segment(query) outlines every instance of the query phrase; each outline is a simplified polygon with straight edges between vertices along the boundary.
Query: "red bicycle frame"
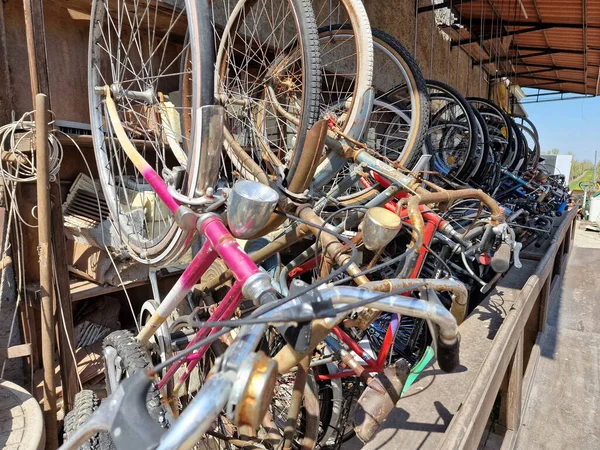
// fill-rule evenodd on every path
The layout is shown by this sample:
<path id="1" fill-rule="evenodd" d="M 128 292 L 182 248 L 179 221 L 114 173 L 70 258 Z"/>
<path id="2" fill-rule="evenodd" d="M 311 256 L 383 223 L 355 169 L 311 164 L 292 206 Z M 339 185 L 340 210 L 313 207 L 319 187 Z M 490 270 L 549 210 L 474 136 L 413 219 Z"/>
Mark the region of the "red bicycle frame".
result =
<path id="1" fill-rule="evenodd" d="M 379 373 L 385 368 L 386 360 L 392 348 L 400 317 L 394 313 L 387 329 L 381 349 L 376 359 L 372 358 L 358 343 L 338 326 L 333 328 L 333 333 L 361 359 L 363 368 L 372 373 Z M 419 209 L 423 217 L 425 224 L 423 240 L 424 244 L 421 249 L 414 268 L 411 274 L 411 278 L 417 278 L 421 270 L 430 245 L 437 230 L 449 224 L 443 218 L 424 205 L 419 205 Z M 315 268 L 321 257 L 317 258 L 312 258 L 289 272 L 288 279 L 292 279 Z M 356 376 L 355 372 L 351 370 L 342 370 L 329 374 L 316 374 L 317 380 L 328 380 L 347 377 Z M 386 209 L 396 213 L 397 205 L 391 201 L 384 203 Z M 407 208 L 400 210 L 399 216 L 409 224 Z M 409 196 L 401 191 L 395 196 L 399 198 Z"/>

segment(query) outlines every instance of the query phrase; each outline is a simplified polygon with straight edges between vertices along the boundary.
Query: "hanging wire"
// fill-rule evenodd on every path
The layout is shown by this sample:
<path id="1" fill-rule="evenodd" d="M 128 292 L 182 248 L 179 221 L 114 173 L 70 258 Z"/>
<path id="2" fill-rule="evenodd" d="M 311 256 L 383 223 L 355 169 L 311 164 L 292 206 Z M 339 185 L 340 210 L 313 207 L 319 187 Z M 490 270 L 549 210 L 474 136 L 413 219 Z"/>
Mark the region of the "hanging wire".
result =
<path id="1" fill-rule="evenodd" d="M 462 27 L 462 10 L 463 0 L 460 0 L 460 8 L 458 18 L 459 16 L 458 25 L 458 38 L 457 53 L 456 76 L 456 85 L 457 89 L 459 88 L 460 60 L 461 49 Z"/>
<path id="2" fill-rule="evenodd" d="M 484 12 L 484 4 L 483 0 L 481 2 L 481 7 L 480 20 L 483 25 L 480 28 L 479 34 L 480 40 L 479 47 L 479 57 L 480 55 L 479 64 L 479 97 L 482 97 L 482 90 L 483 72 L 482 74 L 483 69 L 482 64 L 483 66 L 483 52 L 485 51 L 483 45 L 483 39 L 485 31 Z"/>
<path id="3" fill-rule="evenodd" d="M 473 12 L 473 1 L 470 2 L 469 33 L 469 41 L 468 45 L 469 51 L 469 58 L 467 58 L 467 85 L 466 94 L 469 98 L 470 90 L 470 85 L 472 66 L 472 39 L 473 35 L 472 34 Z"/>
<path id="4" fill-rule="evenodd" d="M 117 276 L 119 279 L 120 285 L 125 295 L 137 330 L 139 331 L 140 327 L 134 309 L 131 299 L 120 274 L 120 270 L 116 264 L 108 247 L 104 227 L 100 226 L 102 242 L 105 251 L 108 256 Z M 67 134 L 60 132 L 67 138 L 68 138 L 77 150 L 85 164 L 89 177 L 93 180 L 93 174 L 85 156 L 80 148 L 73 138 Z M 100 201 L 100 196 L 95 182 L 91 182 L 95 195 L 99 217 L 103 217 Z"/>
<path id="5" fill-rule="evenodd" d="M 447 69 L 446 80 L 447 84 L 450 84 L 450 71 L 451 67 L 450 63 L 452 52 L 452 39 L 450 39 L 448 56 L 447 61 Z M 449 17 L 448 21 L 450 27 L 452 24 L 452 16 L 453 0 L 450 0 L 449 9 Z"/>
<path id="6" fill-rule="evenodd" d="M 418 25 L 419 19 L 418 21 L 419 13 L 418 11 L 419 7 L 419 0 L 415 0 L 415 16 L 414 37 L 414 50 L 413 55 L 416 60 L 417 58 L 417 49 Z"/>
<path id="7" fill-rule="evenodd" d="M 37 180 L 35 140 L 35 130 L 34 111 L 25 113 L 18 121 L 0 127 L 0 147 L 3 152 L 3 158 L 0 158 L 0 172 L 5 180 L 16 183 L 31 182 Z M 63 150 L 55 131 L 49 132 L 49 172 L 51 181 L 55 180 L 59 170 L 63 155 Z M 54 118 L 48 123 L 52 131 Z"/>
<path id="8" fill-rule="evenodd" d="M 513 75 L 512 80 L 516 83 L 519 65 L 519 53 L 518 40 L 513 35 L 512 42 L 513 46 L 514 44 L 515 55 L 514 59 L 512 63 L 512 71 Z M 515 0 L 515 15 L 514 22 L 521 19 L 522 11 L 519 4 L 519 0 Z M 514 114 L 514 108 L 515 102 L 512 108 L 512 114 Z"/>
<path id="9" fill-rule="evenodd" d="M 431 27 L 430 48 L 430 68 L 429 66 L 430 72 L 429 79 L 433 79 L 433 62 L 434 58 L 435 40 L 434 32 L 437 27 L 436 18 L 436 9 L 434 8 L 432 10 L 432 23 Z M 432 0 L 431 3 L 434 6 L 434 0 Z"/>
<path id="10" fill-rule="evenodd" d="M 503 49 L 503 34 L 504 18 L 502 13 L 498 13 L 499 17 L 498 38 L 496 42 L 496 59 L 494 75 L 494 84 L 496 92 L 498 92 L 498 85 L 499 81 L 498 80 L 499 68 L 501 56 L 501 52 Z M 496 102 L 498 99 L 498 95 L 496 95 Z M 492 0 L 492 5 L 494 5 L 494 1 Z"/>

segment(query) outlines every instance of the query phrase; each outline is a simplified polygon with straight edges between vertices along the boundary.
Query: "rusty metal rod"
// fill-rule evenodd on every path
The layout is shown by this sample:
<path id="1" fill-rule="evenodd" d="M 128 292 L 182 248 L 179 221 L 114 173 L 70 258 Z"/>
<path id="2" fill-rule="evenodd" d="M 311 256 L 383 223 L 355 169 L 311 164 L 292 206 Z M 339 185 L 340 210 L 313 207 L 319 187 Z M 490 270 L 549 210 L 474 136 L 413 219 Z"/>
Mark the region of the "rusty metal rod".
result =
<path id="1" fill-rule="evenodd" d="M 300 450 L 313 450 L 316 445 L 318 437 L 320 418 L 320 407 L 316 392 L 312 388 L 310 383 L 307 383 L 304 391 L 305 425 L 304 434 Z"/>
<path id="2" fill-rule="evenodd" d="M 388 279 L 372 281 L 362 286 L 370 291 L 385 292 L 391 292 L 417 283 L 433 289 L 437 292 L 448 292 L 452 294 L 452 304 L 450 310 L 459 325 L 465 320 L 468 303 L 468 291 L 463 283 L 454 279 L 430 279 L 414 278 L 412 279 Z"/>
<path id="3" fill-rule="evenodd" d="M 310 365 L 311 356 L 307 355 L 300 361 L 294 382 L 286 424 L 284 430 L 284 443 L 283 450 L 291 450 L 298 423 L 298 418 L 306 385 L 309 365 Z"/>
<path id="4" fill-rule="evenodd" d="M 449 204 L 456 200 L 470 198 L 478 200 L 488 207 L 491 213 L 491 225 L 497 225 L 505 221 L 505 214 L 503 210 L 496 201 L 479 189 L 465 189 L 454 191 L 447 190 L 435 192 L 430 192 L 422 188 L 416 188 L 417 194 L 410 197 L 407 204 L 408 215 L 415 230 L 413 233 L 413 240 L 415 244 L 413 250 L 415 254 L 419 253 L 423 245 L 424 229 L 424 220 L 418 206 L 422 204 L 441 203 Z"/>
<path id="5" fill-rule="evenodd" d="M 325 250 L 328 256 L 340 266 L 346 264 L 350 257 L 347 253 L 348 247 L 344 246 L 336 237 L 331 234 L 325 233 L 320 233 L 319 229 L 308 225 L 312 232 L 316 236 L 320 236 L 320 244 Z M 298 216 L 305 221 L 324 227 L 324 222 L 309 206 L 301 206 L 298 211 Z M 370 280 L 364 275 L 356 275 L 362 271 L 356 263 L 351 263 L 346 270 L 348 274 L 354 277 L 353 281 L 358 285 L 367 283 Z"/>
<path id="6" fill-rule="evenodd" d="M 38 222 L 40 279 L 42 351 L 43 373 L 44 377 L 43 388 L 44 399 L 43 404 L 45 420 L 46 448 L 52 450 L 58 448 L 57 419 L 57 403 L 54 376 L 55 325 L 52 265 L 50 247 L 51 237 L 49 163 L 48 140 L 48 97 L 39 93 L 36 97 L 36 108 L 35 117 L 36 131 L 37 173 L 37 190 L 38 204 L 37 208 Z"/>

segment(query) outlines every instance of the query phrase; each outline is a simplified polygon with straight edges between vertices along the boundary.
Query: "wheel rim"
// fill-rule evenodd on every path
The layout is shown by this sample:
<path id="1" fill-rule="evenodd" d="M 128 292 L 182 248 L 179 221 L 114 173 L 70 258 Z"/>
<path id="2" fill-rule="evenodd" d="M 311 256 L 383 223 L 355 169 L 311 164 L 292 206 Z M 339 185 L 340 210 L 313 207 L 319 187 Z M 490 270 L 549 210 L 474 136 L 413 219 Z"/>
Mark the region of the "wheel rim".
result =
<path id="1" fill-rule="evenodd" d="M 185 63 L 190 45 L 186 35 L 188 25 L 184 0 L 174 0 L 168 4 L 153 2 L 127 7 L 118 0 L 95 0 L 92 10 L 88 73 L 91 126 L 100 179 L 106 200 L 121 243 L 127 247 L 133 257 L 142 261 L 152 263 L 164 258 L 173 248 L 177 239 L 183 234 L 174 227 L 173 217 L 162 202 L 149 187 L 141 174 L 131 163 L 116 141 L 104 105 L 104 98 L 96 89 L 108 84 L 115 101 L 121 122 L 142 155 L 159 175 L 168 181 L 180 167 L 186 164 L 188 150 L 192 145 L 192 133 L 182 125 L 183 118 L 194 110 L 196 100 L 191 92 L 182 92 L 182 87 L 194 85 L 184 81 L 193 77 L 191 65 Z M 185 101 L 164 97 L 173 92 L 183 94 Z M 187 195 L 187 189 L 184 183 L 181 190 Z"/>
<path id="2" fill-rule="evenodd" d="M 476 125 L 472 122 L 471 117 L 466 109 L 469 105 L 464 105 L 453 93 L 436 84 L 427 83 L 430 96 L 431 122 L 427 135 L 428 147 L 433 155 L 433 165 L 442 175 L 454 178 L 460 178 L 468 167 L 469 158 L 475 149 L 473 145 L 473 136 L 476 132 Z"/>
<path id="3" fill-rule="evenodd" d="M 225 107 L 226 126 L 237 143 L 242 146 L 272 179 L 292 178 L 304 139 L 304 132 L 309 126 L 304 108 L 306 102 L 304 85 L 307 80 L 302 42 L 298 37 L 303 31 L 300 26 L 293 1 L 261 0 L 241 1 L 234 5 L 227 1 L 213 2 L 212 9 L 216 51 L 215 80 L 215 97 Z"/>

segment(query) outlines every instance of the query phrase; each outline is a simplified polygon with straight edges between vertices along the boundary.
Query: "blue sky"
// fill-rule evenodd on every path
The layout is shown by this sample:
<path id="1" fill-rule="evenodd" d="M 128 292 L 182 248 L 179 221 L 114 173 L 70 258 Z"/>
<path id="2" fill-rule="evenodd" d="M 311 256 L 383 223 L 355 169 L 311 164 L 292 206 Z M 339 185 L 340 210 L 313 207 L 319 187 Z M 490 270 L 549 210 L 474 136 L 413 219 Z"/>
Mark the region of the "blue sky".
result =
<path id="1" fill-rule="evenodd" d="M 572 151 L 578 160 L 588 159 L 593 162 L 594 158 L 594 150 L 600 150 L 600 96 L 591 98 L 568 100 L 540 103 L 534 103 L 523 105 L 529 117 L 534 123 L 539 133 L 542 152 L 557 147 L 562 155 Z M 529 95 L 538 91 L 525 90 Z"/>

